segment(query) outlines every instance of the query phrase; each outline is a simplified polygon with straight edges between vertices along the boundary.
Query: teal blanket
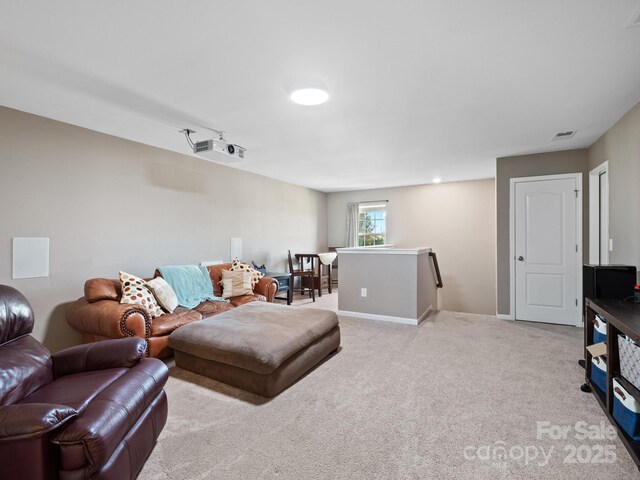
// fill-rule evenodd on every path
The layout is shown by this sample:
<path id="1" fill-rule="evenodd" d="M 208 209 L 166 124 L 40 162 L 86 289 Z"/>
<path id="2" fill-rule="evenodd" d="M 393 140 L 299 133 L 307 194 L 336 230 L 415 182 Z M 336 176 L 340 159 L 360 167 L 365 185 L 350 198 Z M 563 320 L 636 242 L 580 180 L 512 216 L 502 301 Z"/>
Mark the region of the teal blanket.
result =
<path id="1" fill-rule="evenodd" d="M 187 308 L 193 308 L 203 301 L 210 300 L 229 302 L 221 297 L 214 296 L 213 287 L 206 267 L 194 265 L 181 265 L 179 266 L 170 266 L 158 267 L 162 276 L 171 286 L 175 292 L 180 306 Z"/>

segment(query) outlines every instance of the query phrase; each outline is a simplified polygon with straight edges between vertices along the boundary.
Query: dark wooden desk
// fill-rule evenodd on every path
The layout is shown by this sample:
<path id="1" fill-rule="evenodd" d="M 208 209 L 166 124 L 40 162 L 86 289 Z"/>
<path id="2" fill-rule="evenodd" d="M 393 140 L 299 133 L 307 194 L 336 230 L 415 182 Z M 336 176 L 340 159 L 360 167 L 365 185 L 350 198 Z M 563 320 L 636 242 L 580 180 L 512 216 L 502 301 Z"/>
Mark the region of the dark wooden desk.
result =
<path id="1" fill-rule="evenodd" d="M 287 301 L 287 305 L 291 305 L 292 301 L 292 297 L 293 289 L 291 283 L 291 274 L 282 272 L 272 272 L 268 271 L 264 273 L 266 277 L 273 278 L 277 280 L 279 284 L 279 287 L 276 293 L 286 292 L 286 297 L 281 297 L 275 296 L 274 298 Z"/>
<path id="2" fill-rule="evenodd" d="M 296 253 L 295 256 L 296 259 L 302 267 L 305 262 L 310 262 L 310 269 L 317 273 L 314 274 L 314 283 L 313 288 L 318 289 L 318 296 L 322 297 L 322 291 L 325 286 L 328 288 L 328 293 L 332 294 L 332 279 L 331 281 L 332 268 L 331 264 L 326 265 L 321 262 L 320 259 L 319 253 Z M 323 275 L 323 267 L 326 267 L 326 274 Z"/>
<path id="3" fill-rule="evenodd" d="M 614 376 L 635 400 L 640 401 L 640 391 L 621 376 L 618 343 L 618 334 L 625 334 L 635 342 L 640 344 L 640 304 L 619 300 L 593 299 L 587 298 L 585 304 L 585 320 L 584 335 L 585 357 L 585 383 L 590 386 L 596 399 L 611 423 L 615 426 L 620 438 L 636 465 L 640 469 L 640 444 L 635 442 L 618 426 L 613 416 L 613 386 L 612 381 Z M 596 313 L 602 316 L 607 323 L 607 350 L 606 354 L 607 364 L 606 392 L 601 393 L 591 381 L 591 355 L 585 347 L 593 343 L 594 320 Z"/>

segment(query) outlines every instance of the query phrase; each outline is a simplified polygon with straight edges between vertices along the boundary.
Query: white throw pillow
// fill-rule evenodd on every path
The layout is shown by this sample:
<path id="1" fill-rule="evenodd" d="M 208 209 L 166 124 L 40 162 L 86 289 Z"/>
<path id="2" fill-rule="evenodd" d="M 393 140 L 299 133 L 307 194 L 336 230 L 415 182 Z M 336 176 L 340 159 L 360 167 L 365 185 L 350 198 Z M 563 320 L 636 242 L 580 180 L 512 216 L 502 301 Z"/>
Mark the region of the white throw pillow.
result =
<path id="1" fill-rule="evenodd" d="M 161 277 L 157 277 L 147 282 L 146 281 L 146 286 L 151 290 L 160 306 L 169 313 L 173 313 L 173 312 L 179 304 L 177 296 L 175 292 L 169 283 Z"/>
<path id="2" fill-rule="evenodd" d="M 232 271 L 243 271 L 251 273 L 251 283 L 253 288 L 258 284 L 261 278 L 264 277 L 264 274 L 252 268 L 250 265 L 242 263 L 237 259 L 233 261 L 232 266 L 229 270 Z"/>
<path id="3" fill-rule="evenodd" d="M 251 284 L 252 273 L 245 271 L 239 271 L 223 270 L 222 275 L 222 280 L 223 292 L 222 297 L 226 299 L 232 297 L 253 293 L 252 282 Z"/>

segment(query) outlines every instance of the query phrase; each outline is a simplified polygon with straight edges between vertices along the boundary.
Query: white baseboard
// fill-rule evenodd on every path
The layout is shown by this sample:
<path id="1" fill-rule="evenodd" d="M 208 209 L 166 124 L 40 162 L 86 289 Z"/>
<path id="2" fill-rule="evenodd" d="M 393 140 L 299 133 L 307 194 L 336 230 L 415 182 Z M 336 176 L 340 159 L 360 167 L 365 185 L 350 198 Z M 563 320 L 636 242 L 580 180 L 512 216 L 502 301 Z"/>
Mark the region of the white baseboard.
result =
<path id="1" fill-rule="evenodd" d="M 337 311 L 337 315 L 342 316 L 359 318 L 377 321 L 382 321 L 417 326 L 423 321 L 434 306 L 430 305 L 421 316 L 417 319 L 384 315 L 372 314 L 359 312 L 339 310 Z"/>
<path id="2" fill-rule="evenodd" d="M 500 314 L 496 313 L 496 317 L 501 320 L 515 320 L 513 315 L 509 314 Z"/>

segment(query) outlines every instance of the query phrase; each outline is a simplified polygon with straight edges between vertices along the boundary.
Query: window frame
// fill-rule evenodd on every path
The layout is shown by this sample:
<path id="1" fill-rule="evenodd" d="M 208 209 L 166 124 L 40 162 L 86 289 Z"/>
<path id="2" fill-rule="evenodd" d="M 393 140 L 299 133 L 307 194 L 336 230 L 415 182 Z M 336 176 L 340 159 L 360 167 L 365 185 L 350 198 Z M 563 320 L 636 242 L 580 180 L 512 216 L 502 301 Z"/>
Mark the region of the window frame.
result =
<path id="1" fill-rule="evenodd" d="M 387 204 L 379 202 L 363 202 L 358 204 L 358 217 L 357 240 L 357 246 L 366 248 L 369 247 L 378 247 L 386 244 L 387 240 Z M 363 219 L 362 215 L 371 214 L 381 214 L 381 217 L 371 218 L 373 226 L 369 232 L 363 231 Z M 374 241 L 367 243 L 368 238 Z M 379 226 L 382 226 L 381 233 Z"/>

